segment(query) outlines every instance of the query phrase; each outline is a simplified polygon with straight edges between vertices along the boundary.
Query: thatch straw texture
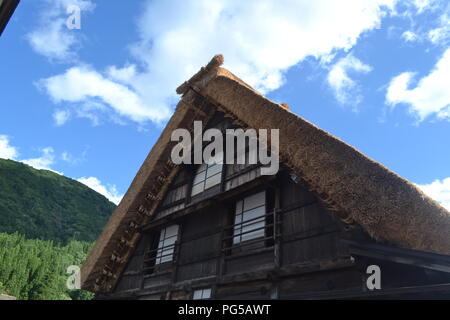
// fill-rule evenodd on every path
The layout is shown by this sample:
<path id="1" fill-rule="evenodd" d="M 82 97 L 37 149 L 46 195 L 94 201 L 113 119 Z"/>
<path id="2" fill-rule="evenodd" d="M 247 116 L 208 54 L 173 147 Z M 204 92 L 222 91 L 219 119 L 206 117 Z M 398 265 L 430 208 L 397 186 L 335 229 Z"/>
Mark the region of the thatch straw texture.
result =
<path id="1" fill-rule="evenodd" d="M 200 94 L 250 127 L 257 129 L 280 129 L 280 160 L 298 175 L 304 179 L 329 206 L 340 212 L 346 221 L 353 221 L 360 225 L 375 239 L 401 247 L 450 255 L 450 213 L 436 202 L 424 194 L 414 185 L 380 164 L 370 159 L 352 147 L 291 112 L 287 106 L 277 104 L 260 95 L 247 84 L 225 69 L 221 68 L 223 57 L 219 54 L 204 68 L 176 90 L 183 96 L 174 114 L 137 174 L 129 189 L 97 241 L 82 269 L 82 282 L 84 288 L 93 290 L 93 282 L 101 272 L 123 230 L 122 226 L 135 215 L 140 201 L 147 191 L 154 178 L 161 170 L 161 164 L 167 160 L 170 154 L 170 134 L 175 128 L 188 126 L 194 119 L 194 91 Z"/>

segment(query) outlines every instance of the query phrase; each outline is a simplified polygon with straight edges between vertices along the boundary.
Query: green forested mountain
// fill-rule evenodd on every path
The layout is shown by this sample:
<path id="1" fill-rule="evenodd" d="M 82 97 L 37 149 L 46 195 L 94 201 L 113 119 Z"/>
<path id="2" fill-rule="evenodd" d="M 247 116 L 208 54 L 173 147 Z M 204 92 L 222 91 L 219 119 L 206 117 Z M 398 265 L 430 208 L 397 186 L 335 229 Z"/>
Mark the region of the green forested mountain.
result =
<path id="1" fill-rule="evenodd" d="M 71 240 L 64 246 L 48 241 L 34 239 L 30 240 L 17 233 L 13 234 L 0 233 L 0 293 L 12 295 L 21 300 L 48 300 L 91 299 L 94 294 L 79 290 L 70 290 L 67 286 L 68 277 L 74 274 L 67 273 L 69 266 L 81 266 L 88 252 L 92 245 L 91 243 Z"/>
<path id="2" fill-rule="evenodd" d="M 116 206 L 101 195 L 79 182 L 46 170 L 37 170 L 27 165 L 14 161 L 0 159 L 0 232 L 12 233 L 17 232 L 29 239 L 36 239 L 51 240 L 65 245 L 70 239 L 86 241 L 94 241 L 101 231 Z"/>
<path id="3" fill-rule="evenodd" d="M 94 241 L 101 231 L 116 206 L 96 192 L 76 181 L 46 170 L 37 170 L 27 165 L 14 161 L 0 159 L 0 292 L 15 296 L 19 299 L 91 299 L 93 294 L 79 290 L 72 290 L 67 287 L 67 279 L 72 274 L 67 274 L 67 267 L 72 266 L 81 267 Z"/>

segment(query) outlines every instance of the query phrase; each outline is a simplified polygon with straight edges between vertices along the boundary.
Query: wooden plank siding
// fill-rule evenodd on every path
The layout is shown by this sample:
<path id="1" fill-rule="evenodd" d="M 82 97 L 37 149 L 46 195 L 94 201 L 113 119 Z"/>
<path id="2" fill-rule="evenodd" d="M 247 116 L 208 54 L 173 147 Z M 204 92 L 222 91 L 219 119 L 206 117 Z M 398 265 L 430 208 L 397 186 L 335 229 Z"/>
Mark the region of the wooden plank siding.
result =
<path id="1" fill-rule="evenodd" d="M 280 196 L 281 206 L 282 228 L 281 235 L 283 244 L 282 257 L 282 265 L 286 264 L 327 259 L 334 259 L 350 255 L 345 245 L 341 244 L 339 240 L 342 232 L 342 228 L 335 213 L 331 212 L 324 207 L 311 192 L 307 191 L 306 187 L 302 184 L 296 184 L 288 175 L 284 174 L 279 178 L 283 181 L 280 183 L 281 189 Z"/>
<path id="2" fill-rule="evenodd" d="M 181 242 L 179 261 L 179 269 L 177 273 L 177 280 L 181 281 L 210 276 L 216 274 L 218 258 L 221 248 L 221 231 L 225 223 L 224 218 L 226 218 L 227 210 L 221 206 L 214 206 L 205 209 L 200 212 L 185 219 L 183 225 L 183 236 Z"/>
<path id="3" fill-rule="evenodd" d="M 171 221 L 169 220 L 145 232 L 132 258 L 129 262 L 114 291 L 115 295 L 130 293 L 151 299 L 168 296 L 173 299 L 187 299 L 196 287 L 213 287 L 214 298 L 238 299 L 247 298 L 263 299 L 286 296 L 311 290 L 328 290 L 335 287 L 342 287 L 346 281 L 351 286 L 361 287 L 362 273 L 354 268 L 350 270 L 338 268 L 321 276 L 323 262 L 350 261 L 349 253 L 345 245 L 339 241 L 343 229 L 335 214 L 327 210 L 302 182 L 294 182 L 286 170 L 280 170 L 275 181 L 256 184 L 253 188 L 242 193 L 234 194 L 230 197 L 220 198 L 221 194 L 231 192 L 227 186 L 247 185 L 250 181 L 261 179 L 257 168 L 246 165 L 225 165 L 222 184 L 209 192 L 205 192 L 191 199 L 187 199 L 189 191 L 183 193 L 187 200 L 183 208 L 188 208 L 193 203 L 211 199 L 207 206 Z M 233 243 L 224 240 L 233 236 L 234 209 L 236 201 L 260 190 L 266 190 L 266 227 L 265 238 L 256 239 L 228 248 Z M 149 273 L 143 271 L 144 260 L 149 249 L 154 248 L 161 229 L 173 223 L 180 225 L 179 238 L 174 256 L 174 261 L 165 263 Z M 184 185 L 189 190 L 187 177 L 192 178 L 192 169 L 185 168 L 169 189 L 174 190 Z M 165 211 L 172 202 L 179 205 L 180 195 L 172 192 L 162 204 Z M 310 268 L 313 272 L 313 276 L 308 272 Z"/>

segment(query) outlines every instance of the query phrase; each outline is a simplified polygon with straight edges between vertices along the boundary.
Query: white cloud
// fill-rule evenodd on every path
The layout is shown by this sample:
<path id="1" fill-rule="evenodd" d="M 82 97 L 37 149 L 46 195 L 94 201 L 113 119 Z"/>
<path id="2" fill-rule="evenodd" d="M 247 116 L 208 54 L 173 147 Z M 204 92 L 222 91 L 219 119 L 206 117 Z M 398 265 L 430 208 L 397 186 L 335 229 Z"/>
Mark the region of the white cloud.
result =
<path id="1" fill-rule="evenodd" d="M 118 205 L 121 200 L 123 196 L 123 195 L 119 194 L 115 185 L 109 185 L 107 186 L 103 185 L 99 179 L 95 177 L 84 177 L 77 179 L 80 182 L 104 196 L 112 202 Z"/>
<path id="2" fill-rule="evenodd" d="M 55 153 L 53 147 L 47 147 L 40 150 L 42 154 L 40 157 L 35 158 L 18 160 L 18 152 L 16 147 L 10 145 L 9 137 L 5 135 L 0 135 L 0 158 L 15 160 L 28 165 L 36 169 L 40 169 L 49 170 L 61 175 L 63 175 L 63 173 L 54 170 L 50 167 L 55 163 Z M 95 191 L 103 195 L 115 204 L 119 203 L 123 196 L 123 195 L 119 193 L 115 185 L 110 185 L 106 186 L 102 184 L 100 180 L 95 177 L 82 177 L 76 180 L 84 184 Z M 66 162 L 73 164 L 77 164 L 82 161 L 84 161 L 86 150 L 82 154 L 82 158 L 74 158 L 69 152 L 63 152 L 61 155 L 61 159 Z"/>
<path id="3" fill-rule="evenodd" d="M 121 68 L 117 68 L 116 66 L 110 66 L 108 67 L 106 72 L 109 77 L 113 80 L 119 81 L 120 82 L 129 83 L 136 75 L 136 65 L 129 65 L 129 66 Z"/>
<path id="4" fill-rule="evenodd" d="M 427 116 L 436 115 L 438 118 L 450 120 L 450 92 L 449 88 L 450 78 L 450 47 L 445 52 L 428 75 L 425 76 L 418 81 L 414 89 L 408 89 L 415 74 L 411 72 L 405 72 L 393 78 L 390 82 L 386 96 L 386 103 L 395 108 L 396 104 L 404 103 L 409 105 L 409 111 L 417 116 L 419 121 L 423 121 Z"/>
<path id="5" fill-rule="evenodd" d="M 84 184 L 95 191 L 103 195 L 111 201 L 116 204 L 118 204 L 123 196 L 118 191 L 115 185 L 110 185 L 106 186 L 102 184 L 100 180 L 94 177 L 82 177 L 76 180 Z M 48 147 L 41 149 L 42 154 L 40 157 L 31 159 L 19 160 L 21 162 L 31 166 L 36 169 L 40 169 L 49 170 L 58 174 L 65 175 L 61 172 L 59 172 L 52 169 L 51 166 L 55 164 L 55 153 L 53 147 Z M 81 159 L 74 158 L 69 152 L 64 152 L 60 155 L 62 160 L 72 164 L 76 164 L 84 160 L 84 151 Z"/>
<path id="6" fill-rule="evenodd" d="M 18 157 L 18 153 L 17 149 L 13 146 L 10 145 L 9 137 L 6 135 L 0 135 L 0 158 L 13 160 L 17 158 Z"/>
<path id="7" fill-rule="evenodd" d="M 407 0 L 409 1 L 400 2 L 402 10 L 401 17 L 409 19 L 409 30 L 405 31 L 401 34 L 401 38 L 407 42 L 420 41 L 428 40 L 434 45 L 439 45 L 445 47 L 448 45 L 450 38 L 450 6 L 447 0 Z M 392 15 L 398 14 L 397 12 Z"/>
<path id="8" fill-rule="evenodd" d="M 372 67 L 365 64 L 351 54 L 341 59 L 334 65 L 332 67 L 327 77 L 327 82 L 333 90 L 336 98 L 341 104 L 350 104 L 355 106 L 361 102 L 362 97 L 359 93 L 359 88 L 357 83 L 349 77 L 349 72 L 362 73 L 367 73 L 371 71 Z"/>
<path id="9" fill-rule="evenodd" d="M 433 29 L 428 32 L 428 37 L 430 41 L 434 44 L 441 44 L 446 45 L 448 42 L 450 38 L 450 17 L 449 13 L 445 13 L 440 17 L 439 21 L 439 25 L 438 27 Z"/>
<path id="10" fill-rule="evenodd" d="M 437 9 L 448 0 L 413 0 L 412 2 L 416 9 L 418 14 L 420 14 L 426 11 L 432 11 Z"/>
<path id="11" fill-rule="evenodd" d="M 225 66 L 264 94 L 283 85 L 285 71 L 308 57 L 314 57 L 325 62 L 339 50 L 347 51 L 354 46 L 362 33 L 379 27 L 383 17 L 394 8 L 396 0 L 348 0 L 344 2 L 332 0 L 311 1 L 307 0 L 295 0 L 278 1 L 270 0 L 252 1 L 230 0 L 186 0 L 181 6 L 178 0 L 162 1 L 147 1 L 138 23 L 138 41 L 131 46 L 133 57 L 137 63 L 123 68 L 111 66 L 103 73 L 81 66 L 76 66 L 59 75 L 44 80 L 44 88 L 55 101 L 79 103 L 98 99 L 124 117 L 139 122 L 148 120 L 157 121 L 168 118 L 171 106 L 176 102 L 175 88 L 189 78 L 215 54 L 222 53 L 225 57 Z"/>
<path id="12" fill-rule="evenodd" d="M 148 66 L 148 74 L 142 76 L 153 81 L 158 80 L 167 86 L 163 90 L 172 90 L 195 72 L 216 53 L 223 53 L 225 57 L 225 65 L 251 85 L 264 92 L 278 88 L 283 82 L 283 72 L 309 56 L 326 57 L 336 49 L 348 50 L 355 44 L 362 32 L 373 29 L 379 26 L 384 11 L 379 7 L 383 4 L 393 5 L 394 1 L 348 1 L 342 2 L 330 0 L 314 1 L 248 1 L 187 1 L 182 7 L 175 1 L 167 1 L 161 2 L 149 1 L 140 22 L 139 29 L 141 40 L 134 48 L 134 53 Z"/>
<path id="13" fill-rule="evenodd" d="M 72 163 L 73 159 L 72 155 L 71 154 L 67 152 L 63 152 L 61 156 L 62 160 L 67 162 Z"/>
<path id="14" fill-rule="evenodd" d="M 63 174 L 50 168 L 50 166 L 54 164 L 55 157 L 54 154 L 54 149 L 51 147 L 47 147 L 39 150 L 42 154 L 40 157 L 28 159 L 19 159 L 19 154 L 16 147 L 11 145 L 9 139 L 8 135 L 0 135 L 0 158 L 8 159 L 18 161 L 24 163 L 33 167 L 37 169 L 44 169 L 52 171 L 61 174 Z"/>
<path id="15" fill-rule="evenodd" d="M 409 30 L 404 32 L 403 32 L 401 37 L 407 42 L 413 42 L 418 40 L 419 38 L 419 36 L 413 32 Z"/>
<path id="16" fill-rule="evenodd" d="M 443 205 L 446 209 L 450 211 L 450 177 L 440 180 L 438 179 L 429 184 L 421 185 L 417 185 L 421 190 L 429 196 Z"/>
<path id="17" fill-rule="evenodd" d="M 435 11 L 441 8 L 441 5 L 446 3 L 444 2 L 448 0 L 403 0 L 398 2 L 399 5 L 394 10 L 393 15 L 405 17 L 412 18 L 417 15 L 421 14 Z"/>
<path id="18" fill-rule="evenodd" d="M 75 156 L 69 152 L 65 151 L 61 154 L 61 160 L 71 165 L 75 166 L 80 164 L 86 161 L 86 157 L 88 150 L 88 148 L 85 148 L 79 155 Z"/>
<path id="19" fill-rule="evenodd" d="M 170 113 L 168 107 L 155 108 L 145 102 L 136 92 L 124 85 L 113 81 L 104 76 L 98 72 L 86 66 L 71 67 L 63 74 L 40 80 L 37 85 L 46 91 L 55 103 L 65 102 L 82 104 L 82 108 L 84 115 L 88 114 L 92 115 L 95 110 L 103 109 L 105 105 L 111 108 L 120 115 L 129 118 L 134 121 L 139 122 L 150 120 L 157 122 L 162 120 L 168 117 Z"/>
<path id="20" fill-rule="evenodd" d="M 40 54 L 45 56 L 50 59 L 61 62 L 71 60 L 76 57 L 76 48 L 80 46 L 78 30 L 71 30 L 66 26 L 66 22 L 70 15 L 67 12 L 67 8 L 72 5 L 77 6 L 81 11 L 81 20 L 84 13 L 93 10 L 95 6 L 90 0 L 46 0 L 41 14 L 39 23 L 36 29 L 27 34 L 27 39 L 33 50 Z"/>
<path id="21" fill-rule="evenodd" d="M 31 166 L 37 169 L 41 169 L 48 170 L 55 172 L 62 175 L 63 174 L 52 169 L 51 168 L 55 161 L 54 149 L 51 147 L 47 147 L 40 150 L 42 154 L 40 157 L 36 158 L 27 159 L 21 160 L 19 161 L 21 162 Z"/>
<path id="22" fill-rule="evenodd" d="M 61 126 L 67 122 L 70 116 L 70 112 L 67 110 L 55 110 L 54 114 L 53 112 L 53 117 L 56 125 L 59 126 Z"/>

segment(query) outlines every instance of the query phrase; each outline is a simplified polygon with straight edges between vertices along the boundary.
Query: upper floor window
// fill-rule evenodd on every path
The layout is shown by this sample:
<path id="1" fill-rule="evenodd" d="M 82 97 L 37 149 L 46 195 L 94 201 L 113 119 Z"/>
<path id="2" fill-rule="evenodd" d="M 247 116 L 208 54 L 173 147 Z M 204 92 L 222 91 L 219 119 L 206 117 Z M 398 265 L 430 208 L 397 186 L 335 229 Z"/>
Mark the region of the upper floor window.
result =
<path id="1" fill-rule="evenodd" d="M 179 227 L 178 225 L 172 225 L 161 230 L 158 244 L 158 248 L 156 256 L 155 264 L 160 264 L 166 262 L 173 261 L 173 255 L 175 247 L 175 243 L 178 237 L 178 233 Z"/>
<path id="2" fill-rule="evenodd" d="M 235 213 L 233 245 L 244 241 L 261 237 L 265 235 L 265 225 L 266 203 L 266 192 L 263 191 L 247 197 L 241 200 L 236 203 Z"/>
<path id="3" fill-rule="evenodd" d="M 204 191 L 205 190 L 210 188 L 221 183 L 223 164 L 216 163 L 210 164 L 202 163 L 197 169 L 193 182 L 192 187 L 191 196 L 194 196 Z"/>
<path id="4" fill-rule="evenodd" d="M 194 291 L 192 300 L 197 300 L 210 299 L 211 297 L 211 288 L 205 288 L 203 289 L 199 289 Z"/>

